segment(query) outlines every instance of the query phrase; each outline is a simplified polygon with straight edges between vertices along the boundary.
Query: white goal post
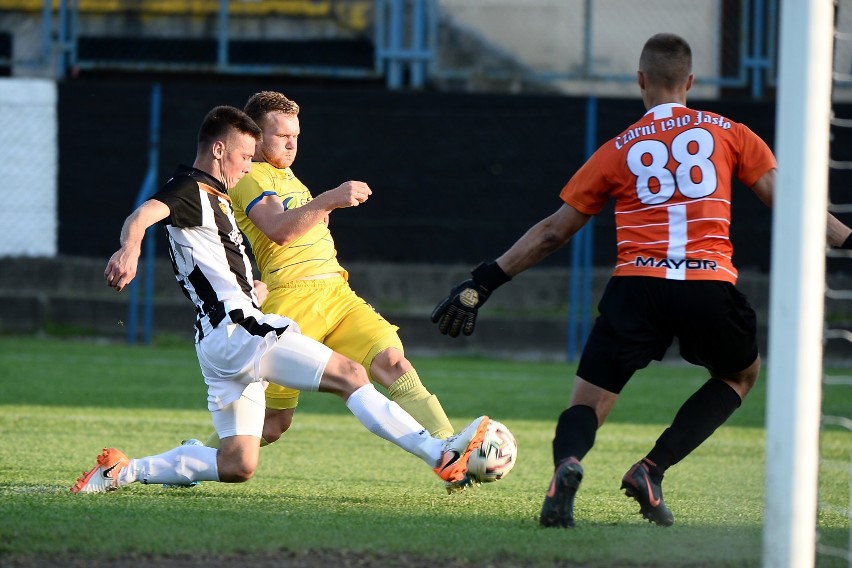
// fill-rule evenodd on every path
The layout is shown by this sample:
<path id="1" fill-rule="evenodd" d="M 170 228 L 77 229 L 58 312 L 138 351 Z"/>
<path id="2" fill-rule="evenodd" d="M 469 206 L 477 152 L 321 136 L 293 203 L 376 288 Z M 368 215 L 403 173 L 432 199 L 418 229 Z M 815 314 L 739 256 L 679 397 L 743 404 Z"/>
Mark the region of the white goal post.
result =
<path id="1" fill-rule="evenodd" d="M 783 0 L 781 4 L 780 59 L 776 124 L 776 153 L 779 165 L 773 212 L 772 264 L 771 268 L 767 391 L 765 513 L 762 560 L 765 568 L 806 568 L 814 566 L 815 554 L 823 343 L 823 323 L 825 280 L 825 247 L 833 43 L 834 39 L 834 3 L 830 0 Z"/>

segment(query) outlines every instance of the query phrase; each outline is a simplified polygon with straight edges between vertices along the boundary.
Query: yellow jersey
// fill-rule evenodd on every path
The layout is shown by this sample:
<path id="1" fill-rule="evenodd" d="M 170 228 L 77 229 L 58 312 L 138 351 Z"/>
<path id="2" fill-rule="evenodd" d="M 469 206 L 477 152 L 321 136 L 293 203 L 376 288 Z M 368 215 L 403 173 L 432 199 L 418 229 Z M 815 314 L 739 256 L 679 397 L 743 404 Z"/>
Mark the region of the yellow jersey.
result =
<path id="1" fill-rule="evenodd" d="M 313 199 L 310 191 L 293 173 L 290 168 L 278 169 L 265 162 L 252 163 L 251 172 L 244 177 L 229 192 L 236 220 L 240 229 L 248 238 L 263 280 L 271 290 L 288 282 L 322 274 L 339 273 L 348 280 L 348 272 L 339 264 L 333 239 L 327 226 L 322 221 L 300 237 L 283 246 L 279 246 L 264 235 L 248 218 L 251 208 L 266 196 L 275 195 L 280 199 L 285 209 L 290 210 L 306 204 Z"/>

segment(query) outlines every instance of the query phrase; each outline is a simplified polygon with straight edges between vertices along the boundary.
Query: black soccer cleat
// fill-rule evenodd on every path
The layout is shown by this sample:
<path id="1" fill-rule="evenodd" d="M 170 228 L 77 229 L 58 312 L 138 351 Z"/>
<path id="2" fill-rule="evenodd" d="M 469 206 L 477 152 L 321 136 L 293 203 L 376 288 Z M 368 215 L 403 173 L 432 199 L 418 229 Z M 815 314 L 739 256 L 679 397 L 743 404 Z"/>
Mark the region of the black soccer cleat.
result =
<path id="1" fill-rule="evenodd" d="M 674 524 L 674 517 L 672 513 L 667 507 L 663 499 L 662 489 L 660 484 L 654 482 L 650 477 L 648 465 L 644 459 L 632 466 L 622 479 L 621 489 L 625 489 L 625 494 L 639 503 L 640 511 L 644 518 L 660 526 L 670 526 Z"/>
<path id="2" fill-rule="evenodd" d="M 539 521 L 543 527 L 574 527 L 575 524 L 573 510 L 575 496 L 583 477 L 583 468 L 576 458 L 571 457 L 563 461 L 556 467 L 547 493 L 542 508 Z"/>

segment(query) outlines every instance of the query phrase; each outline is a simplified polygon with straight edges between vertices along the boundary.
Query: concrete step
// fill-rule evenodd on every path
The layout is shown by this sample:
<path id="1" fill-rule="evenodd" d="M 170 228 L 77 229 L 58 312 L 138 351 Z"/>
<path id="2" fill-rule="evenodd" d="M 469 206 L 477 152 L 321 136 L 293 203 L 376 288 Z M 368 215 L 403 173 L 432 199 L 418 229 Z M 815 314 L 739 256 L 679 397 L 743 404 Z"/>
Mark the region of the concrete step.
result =
<path id="1" fill-rule="evenodd" d="M 429 319 L 432 308 L 456 283 L 469 276 L 470 266 L 405 265 L 390 263 L 356 263 L 348 266 L 352 287 L 389 320 L 400 327 L 400 335 L 409 354 L 450 354 L 564 360 L 568 349 L 568 296 L 570 270 L 558 268 L 533 269 L 501 288 L 481 311 L 474 336 L 451 338 L 440 335 Z M 104 259 L 62 257 L 50 259 L 7 258 L 0 258 L 0 333 L 39 333 L 91 334 L 120 340 L 128 336 L 130 291 L 117 293 L 107 287 L 103 279 Z M 193 309 L 176 284 L 168 260 L 162 259 L 155 262 L 153 325 L 154 336 L 191 340 L 193 333 Z M 767 342 L 768 277 L 762 273 L 741 273 L 739 287 L 749 298 L 758 315 L 761 326 L 759 339 L 762 353 L 766 354 Z M 852 302 L 829 300 L 826 311 L 831 328 L 852 329 Z M 852 346 L 845 340 L 826 341 L 826 359 L 852 360 Z M 610 272 L 601 268 L 593 277 L 590 312 L 596 315 L 596 305 Z M 831 277 L 831 287 L 852 289 L 852 280 L 842 275 Z M 140 306 L 144 282 L 140 281 L 138 288 Z M 673 346 L 668 355 L 677 360 L 677 349 Z M 144 278 L 146 267 L 140 263 L 139 274 Z M 141 334 L 142 309 L 137 314 Z"/>

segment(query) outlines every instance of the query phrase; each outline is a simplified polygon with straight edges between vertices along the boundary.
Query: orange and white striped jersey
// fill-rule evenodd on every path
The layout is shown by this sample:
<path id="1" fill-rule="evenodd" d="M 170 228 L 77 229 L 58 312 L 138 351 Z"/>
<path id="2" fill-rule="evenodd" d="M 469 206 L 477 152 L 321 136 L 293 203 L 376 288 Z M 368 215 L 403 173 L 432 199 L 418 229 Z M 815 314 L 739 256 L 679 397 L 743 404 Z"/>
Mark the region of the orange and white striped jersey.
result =
<path id="1" fill-rule="evenodd" d="M 562 189 L 559 197 L 582 213 L 593 215 L 600 212 L 609 198 L 615 199 L 615 209 L 618 253 L 614 276 L 648 276 L 678 280 L 721 280 L 736 284 L 737 272 L 732 261 L 733 249 L 730 239 L 732 180 L 734 176 L 749 188 L 776 165 L 775 158 L 766 143 L 744 125 L 710 112 L 694 110 L 679 104 L 667 103 L 652 108 L 637 122 L 599 148 Z"/>

